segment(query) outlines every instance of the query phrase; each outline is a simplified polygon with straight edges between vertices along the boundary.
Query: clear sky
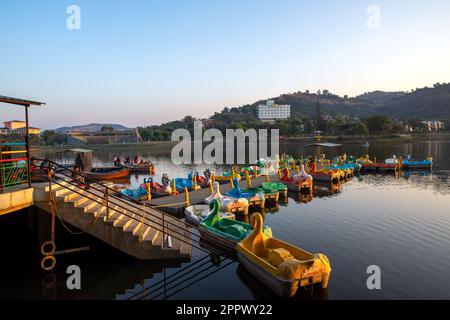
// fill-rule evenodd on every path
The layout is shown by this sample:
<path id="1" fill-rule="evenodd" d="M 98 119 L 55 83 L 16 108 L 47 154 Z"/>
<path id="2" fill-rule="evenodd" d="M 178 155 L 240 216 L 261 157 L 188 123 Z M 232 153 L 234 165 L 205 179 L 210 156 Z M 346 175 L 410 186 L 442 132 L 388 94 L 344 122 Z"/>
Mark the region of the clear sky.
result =
<path id="1" fill-rule="evenodd" d="M 446 0 L 372 0 L 320 1 L 282 0 L 56 0 L 0 1 L 0 94 L 46 101 L 47 107 L 32 111 L 32 125 L 47 128 L 95 122 L 119 123 L 130 126 L 154 124 L 177 119 L 189 114 L 198 117 L 206 117 L 220 110 L 295 91 L 326 89 L 341 95 L 353 95 L 373 90 L 405 90 L 450 81 L 450 1 Z M 81 10 L 81 30 L 70 30 L 66 28 L 67 6 L 77 4 Z M 377 5 L 381 11 L 380 29 L 372 29 L 367 26 L 369 5 Z M 23 117 L 12 106 L 1 105 L 0 121 Z"/>

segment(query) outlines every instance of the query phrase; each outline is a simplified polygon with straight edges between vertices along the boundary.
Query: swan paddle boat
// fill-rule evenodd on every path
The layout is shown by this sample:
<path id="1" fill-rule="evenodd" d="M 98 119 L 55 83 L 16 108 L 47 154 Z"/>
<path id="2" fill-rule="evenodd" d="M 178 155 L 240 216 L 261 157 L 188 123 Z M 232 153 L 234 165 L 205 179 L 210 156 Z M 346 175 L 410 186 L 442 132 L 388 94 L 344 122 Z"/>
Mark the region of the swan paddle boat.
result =
<path id="1" fill-rule="evenodd" d="M 312 176 L 314 181 L 329 182 L 334 183 L 338 182 L 342 179 L 344 178 L 345 173 L 341 170 L 324 170 L 324 169 L 317 171 L 316 168 L 316 164 L 314 161 L 311 164 L 310 169 L 309 171 L 311 176 Z"/>
<path id="2" fill-rule="evenodd" d="M 209 205 L 215 200 L 218 200 L 220 205 L 220 210 L 223 211 L 233 213 L 240 213 L 244 215 L 248 215 L 249 207 L 249 203 L 247 199 L 243 198 L 236 199 L 224 196 L 220 192 L 220 186 L 218 182 L 214 182 L 212 194 L 206 198 L 204 202 Z"/>
<path id="3" fill-rule="evenodd" d="M 238 167 L 236 166 L 235 166 L 229 171 L 223 172 L 222 175 L 214 175 L 214 181 L 223 182 L 229 182 L 233 179 L 236 178 L 239 180 L 241 180 L 241 175 Z"/>
<path id="4" fill-rule="evenodd" d="M 265 197 L 264 192 L 251 192 L 253 191 L 245 192 L 239 188 L 239 181 L 236 177 L 233 181 L 233 187 L 229 192 L 224 195 L 226 196 L 235 199 L 241 199 L 243 198 L 248 200 L 250 206 L 258 206 L 262 208 L 264 208 L 265 204 Z"/>
<path id="5" fill-rule="evenodd" d="M 309 286 L 316 284 L 320 284 L 323 289 L 327 288 L 331 269 L 330 263 L 327 257 L 323 254 L 312 254 L 304 250 L 282 241 L 265 235 L 263 231 L 263 218 L 259 213 L 255 213 L 251 218 L 254 229 L 246 238 L 237 244 L 236 248 L 239 262 L 250 273 L 267 287 L 282 297 L 290 297 L 294 296 L 299 288 Z"/>
<path id="6" fill-rule="evenodd" d="M 196 172 L 194 173 L 194 177 L 196 180 L 197 184 L 203 188 L 208 187 L 210 184 L 212 173 L 210 169 L 209 168 L 204 171 L 203 176 L 198 173 L 200 172 Z"/>
<path id="7" fill-rule="evenodd" d="M 404 159 L 402 163 L 404 168 L 410 170 L 431 170 L 433 165 L 433 159 L 434 158 L 430 157 L 425 160 L 419 161 L 412 161 L 410 155 L 407 155 Z"/>
<path id="8" fill-rule="evenodd" d="M 200 233 L 203 238 L 221 246 L 227 249 L 231 252 L 235 253 L 236 244 L 241 241 L 253 231 L 253 227 L 249 224 L 234 220 L 221 218 L 219 211 L 220 205 L 219 201 L 216 199 L 211 202 L 210 207 L 211 210 L 209 215 L 200 224 Z M 263 227 L 261 221 L 261 232 L 268 238 L 272 237 L 272 230 L 268 227 Z"/>
<path id="9" fill-rule="evenodd" d="M 306 173 L 304 169 L 304 165 L 301 165 L 301 170 L 299 174 L 295 175 L 291 177 L 290 169 L 286 168 L 282 170 L 282 175 L 280 179 L 283 183 L 287 185 L 288 189 L 291 191 L 298 192 L 304 190 L 311 189 L 313 186 L 313 180 L 312 176 Z"/>
<path id="10" fill-rule="evenodd" d="M 147 198 L 147 190 L 141 187 L 140 187 L 136 189 L 124 189 L 120 190 L 120 194 L 126 196 L 126 197 L 130 197 L 137 201 L 146 200 Z"/>
<path id="11" fill-rule="evenodd" d="M 210 213 L 210 206 L 208 205 L 192 205 L 194 206 L 187 207 L 185 210 L 185 217 L 186 221 L 195 226 L 198 226 L 203 220 L 207 218 Z M 234 214 L 230 212 L 219 212 L 220 218 L 223 219 L 228 219 L 235 220 L 235 214 Z"/>
<path id="12" fill-rule="evenodd" d="M 176 178 L 171 180 L 171 184 L 172 188 L 173 189 L 177 190 L 179 192 L 183 192 L 186 188 L 190 191 L 195 191 L 201 189 L 201 187 L 197 184 L 196 179 L 193 173 L 191 172 L 190 171 L 187 178 Z"/>
<path id="13" fill-rule="evenodd" d="M 161 180 L 162 184 L 160 184 L 154 181 L 153 178 L 144 179 L 144 183 L 142 183 L 140 187 L 145 190 L 148 190 L 148 184 L 150 184 L 150 189 L 152 197 L 157 198 L 166 196 L 176 194 L 179 192 L 177 191 L 172 189 L 170 185 L 170 179 L 169 179 L 167 174 L 164 174 Z"/>

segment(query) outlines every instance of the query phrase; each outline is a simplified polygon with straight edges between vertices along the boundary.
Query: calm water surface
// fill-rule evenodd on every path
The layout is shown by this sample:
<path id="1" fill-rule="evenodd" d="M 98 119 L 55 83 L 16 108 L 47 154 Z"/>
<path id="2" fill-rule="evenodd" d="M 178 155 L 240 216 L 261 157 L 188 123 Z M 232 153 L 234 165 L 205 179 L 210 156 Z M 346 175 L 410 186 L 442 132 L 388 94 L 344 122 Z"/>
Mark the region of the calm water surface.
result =
<path id="1" fill-rule="evenodd" d="M 274 236 L 310 251 L 325 253 L 330 260 L 333 269 L 328 289 L 324 291 L 315 288 L 300 293 L 296 299 L 450 299 L 450 141 L 422 141 L 411 143 L 372 144 L 368 149 L 356 144 L 336 150 L 307 150 L 297 144 L 281 145 L 282 150 L 298 156 L 324 152 L 330 157 L 343 152 L 358 156 L 369 154 L 380 159 L 390 158 L 394 154 L 410 154 L 419 159 L 433 156 L 435 163 L 433 172 L 404 173 L 400 178 L 389 175 L 365 175 L 357 177 L 337 188 L 319 186 L 315 189 L 313 198 L 291 195 L 287 203 L 274 208 L 265 215 L 266 223 L 272 228 Z M 103 288 L 83 293 L 84 298 L 110 298 L 125 299 L 137 294 L 150 298 L 191 299 L 254 299 L 275 298 L 271 292 L 263 287 L 235 262 L 228 265 L 229 260 L 219 261 L 220 257 L 209 255 L 194 249 L 192 261 L 173 266 L 165 264 L 125 262 L 112 258 L 107 262 L 85 259 L 82 267 L 89 270 L 91 284 L 102 273 L 102 283 L 90 287 Z M 158 165 L 156 179 L 166 172 L 173 176 L 183 177 L 191 170 L 203 171 L 204 167 L 186 166 L 176 166 L 171 163 L 169 156 L 141 147 L 109 147 L 95 151 L 95 160 L 98 165 L 110 163 L 114 154 L 140 154 L 145 158 L 153 158 Z M 366 284 L 367 276 L 366 269 L 371 265 L 380 266 L 382 274 L 382 290 L 368 291 Z M 105 278 L 102 270 L 114 269 L 114 264 L 120 264 L 120 271 L 111 271 L 111 276 Z M 134 186 L 141 182 L 145 176 L 133 176 L 130 183 Z"/>

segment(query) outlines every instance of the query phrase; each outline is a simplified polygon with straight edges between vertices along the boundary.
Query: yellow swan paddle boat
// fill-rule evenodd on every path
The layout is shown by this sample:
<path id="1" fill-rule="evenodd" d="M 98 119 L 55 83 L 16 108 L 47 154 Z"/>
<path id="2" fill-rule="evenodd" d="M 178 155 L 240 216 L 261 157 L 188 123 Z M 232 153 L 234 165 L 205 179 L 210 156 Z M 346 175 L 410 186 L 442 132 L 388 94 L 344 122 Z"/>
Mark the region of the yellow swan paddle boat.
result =
<path id="1" fill-rule="evenodd" d="M 235 246 L 240 264 L 244 267 L 256 278 L 260 280 L 263 284 L 282 297 L 291 297 L 295 295 L 299 287 L 304 287 L 319 283 L 324 290 L 327 287 L 331 269 L 328 258 L 323 254 L 311 254 L 299 248 L 274 238 L 269 238 L 263 234 L 263 219 L 260 213 L 256 213 L 251 217 L 254 228 L 253 232 Z"/>

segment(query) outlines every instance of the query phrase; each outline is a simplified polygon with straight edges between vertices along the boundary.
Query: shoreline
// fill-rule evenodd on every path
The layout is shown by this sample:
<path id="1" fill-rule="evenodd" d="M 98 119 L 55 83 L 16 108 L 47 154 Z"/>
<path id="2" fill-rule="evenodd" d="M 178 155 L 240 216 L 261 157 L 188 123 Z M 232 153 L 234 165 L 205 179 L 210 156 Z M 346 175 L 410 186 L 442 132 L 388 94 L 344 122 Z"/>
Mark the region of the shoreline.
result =
<path id="1" fill-rule="evenodd" d="M 372 142 L 381 143 L 398 142 L 429 141 L 450 140 L 450 132 L 443 132 L 441 133 L 413 134 L 405 134 L 398 136 L 390 136 L 386 135 L 378 136 L 323 136 L 320 142 L 334 142 L 357 143 Z M 32 146 L 31 150 L 37 150 L 44 151 L 49 149 L 59 151 L 74 148 L 83 148 L 95 150 L 106 146 L 112 148 L 147 147 L 159 148 L 162 150 L 170 148 L 174 146 L 179 142 L 175 141 L 152 141 L 150 142 L 114 144 L 97 144 L 75 145 L 40 146 Z M 316 141 L 314 137 L 310 136 L 292 136 L 290 137 L 280 137 L 280 143 L 295 143 L 302 142 L 307 143 Z"/>

